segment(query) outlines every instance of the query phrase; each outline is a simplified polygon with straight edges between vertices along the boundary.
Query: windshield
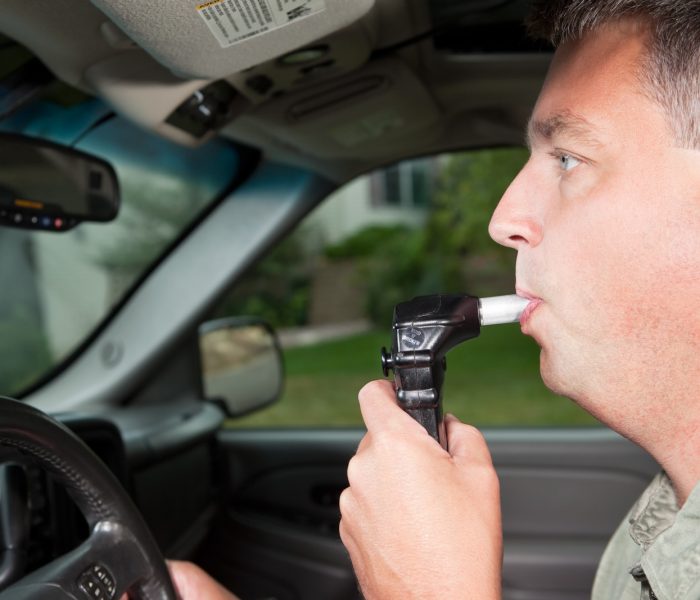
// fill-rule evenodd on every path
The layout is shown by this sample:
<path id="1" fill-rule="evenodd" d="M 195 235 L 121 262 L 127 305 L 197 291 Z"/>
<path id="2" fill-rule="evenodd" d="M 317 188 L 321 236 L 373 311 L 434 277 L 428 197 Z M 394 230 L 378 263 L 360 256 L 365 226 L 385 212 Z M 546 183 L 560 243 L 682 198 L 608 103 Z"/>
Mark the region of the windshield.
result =
<path id="1" fill-rule="evenodd" d="M 161 255 L 229 186 L 237 171 L 238 163 L 236 150 L 232 145 L 217 141 L 196 149 L 181 147 L 146 132 L 117 117 L 105 117 L 106 108 L 90 100 L 84 107 L 65 110 L 55 106 L 34 106 L 0 125 L 5 130 L 21 131 L 65 143 L 79 140 L 73 147 L 106 159 L 116 170 L 121 189 L 122 203 L 117 220 L 104 224 L 82 224 L 68 233 L 56 233 L 0 228 L 0 280 L 3 290 L 0 296 L 0 395 L 17 396 L 52 373 L 93 334 Z M 100 125 L 89 127 L 97 119 Z"/>

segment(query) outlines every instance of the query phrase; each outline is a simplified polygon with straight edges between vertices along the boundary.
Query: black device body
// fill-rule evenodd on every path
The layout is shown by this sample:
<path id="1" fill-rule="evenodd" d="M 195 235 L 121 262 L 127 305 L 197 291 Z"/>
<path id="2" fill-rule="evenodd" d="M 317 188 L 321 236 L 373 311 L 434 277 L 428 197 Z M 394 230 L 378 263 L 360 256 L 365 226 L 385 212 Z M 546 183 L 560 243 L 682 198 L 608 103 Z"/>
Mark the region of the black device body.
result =
<path id="1" fill-rule="evenodd" d="M 440 294 L 417 297 L 397 305 L 394 310 L 392 333 L 393 337 L 391 353 L 382 348 L 382 366 L 385 376 L 392 369 L 394 373 L 394 384 L 399 405 L 410 415 L 425 427 L 443 448 L 447 448 L 447 440 L 443 423 L 442 392 L 446 368 L 446 353 L 458 344 L 478 336 L 480 332 L 479 299 L 473 296 Z"/>

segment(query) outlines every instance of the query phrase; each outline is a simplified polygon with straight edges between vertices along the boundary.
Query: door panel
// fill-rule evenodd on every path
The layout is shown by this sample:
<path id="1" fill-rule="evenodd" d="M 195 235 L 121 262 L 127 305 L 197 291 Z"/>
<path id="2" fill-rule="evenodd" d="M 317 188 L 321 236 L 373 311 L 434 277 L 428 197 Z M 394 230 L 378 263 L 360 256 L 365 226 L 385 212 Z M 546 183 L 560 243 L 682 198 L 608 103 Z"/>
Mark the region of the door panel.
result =
<path id="1" fill-rule="evenodd" d="M 345 468 L 361 437 L 361 431 L 246 431 L 226 430 L 219 435 L 224 467 L 226 507 L 202 551 L 199 561 L 245 599 L 274 598 L 281 600 L 349 600 L 359 598 L 348 558 L 337 535 L 338 512 L 337 497 L 346 484 Z M 486 435 L 501 482 L 505 544 L 503 600 L 578 600 L 590 597 L 590 588 L 598 560 L 610 535 L 659 467 L 639 448 L 605 429 L 573 430 L 486 431 Z"/>
<path id="2" fill-rule="evenodd" d="M 338 537 L 338 497 L 347 484 L 345 473 L 347 462 L 354 453 L 362 433 L 357 431 L 228 431 L 219 434 L 224 466 L 226 508 L 196 560 L 225 585 L 246 600 L 306 600 L 348 600 L 360 598 L 349 558 Z"/>

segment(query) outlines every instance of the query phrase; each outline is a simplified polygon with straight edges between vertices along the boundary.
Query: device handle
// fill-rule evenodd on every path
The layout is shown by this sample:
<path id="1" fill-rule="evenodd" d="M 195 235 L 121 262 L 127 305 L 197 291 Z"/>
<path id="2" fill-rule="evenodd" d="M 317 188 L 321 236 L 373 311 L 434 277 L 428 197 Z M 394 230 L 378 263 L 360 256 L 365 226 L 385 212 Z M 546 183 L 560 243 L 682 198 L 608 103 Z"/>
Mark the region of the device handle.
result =
<path id="1" fill-rule="evenodd" d="M 446 368 L 445 354 L 457 344 L 479 335 L 480 329 L 478 298 L 466 295 L 440 295 L 416 297 L 395 307 L 393 319 L 393 339 L 391 353 L 382 348 L 382 366 L 386 376 L 391 369 L 394 373 L 394 384 L 398 403 L 406 412 L 423 425 L 430 434 L 443 448 L 447 447 L 442 408 L 442 390 Z"/>

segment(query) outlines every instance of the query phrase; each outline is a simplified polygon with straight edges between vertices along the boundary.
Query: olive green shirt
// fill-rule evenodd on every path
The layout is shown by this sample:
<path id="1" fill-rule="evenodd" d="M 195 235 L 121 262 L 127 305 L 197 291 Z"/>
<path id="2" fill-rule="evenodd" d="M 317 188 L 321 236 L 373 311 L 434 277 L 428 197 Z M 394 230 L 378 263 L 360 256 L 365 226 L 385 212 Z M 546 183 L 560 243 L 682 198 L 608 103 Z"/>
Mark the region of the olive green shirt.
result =
<path id="1" fill-rule="evenodd" d="M 681 509 L 678 509 L 676 496 L 670 481 L 665 473 L 660 473 L 654 479 L 628 514 L 611 539 L 601 559 L 593 587 L 592 600 L 638 600 L 642 599 L 675 600 L 700 600 L 700 484 L 697 485 Z"/>

